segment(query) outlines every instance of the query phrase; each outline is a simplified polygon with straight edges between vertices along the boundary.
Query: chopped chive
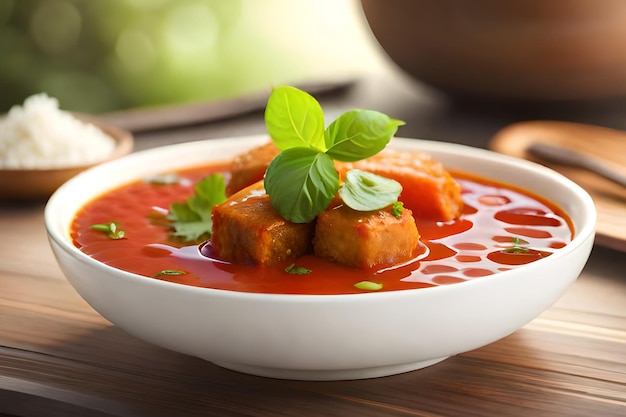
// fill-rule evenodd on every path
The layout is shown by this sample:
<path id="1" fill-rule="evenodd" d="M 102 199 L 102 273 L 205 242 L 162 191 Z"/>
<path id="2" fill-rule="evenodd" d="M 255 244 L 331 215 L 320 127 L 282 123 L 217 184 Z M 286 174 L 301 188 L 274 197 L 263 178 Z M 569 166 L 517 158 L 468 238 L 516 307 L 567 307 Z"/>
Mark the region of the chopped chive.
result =
<path id="1" fill-rule="evenodd" d="M 527 242 L 523 242 L 519 237 L 514 237 L 512 246 L 508 248 L 503 250 L 503 252 L 508 253 L 519 254 L 523 254 L 529 252 L 529 248 L 522 246 L 522 244 Z"/>
<path id="2" fill-rule="evenodd" d="M 377 291 L 383 288 L 383 284 L 370 281 L 362 281 L 355 284 L 354 285 L 355 287 L 362 290 L 373 291 Z"/>
<path id="3" fill-rule="evenodd" d="M 162 270 L 153 275 L 153 277 L 158 277 L 164 275 L 171 276 L 182 275 L 186 274 L 186 272 L 177 270 Z"/>
<path id="4" fill-rule="evenodd" d="M 123 230 L 119 229 L 119 225 L 115 222 L 111 222 L 104 224 L 96 224 L 89 226 L 90 229 L 99 231 L 103 232 L 110 238 L 115 240 L 125 238 L 125 233 Z"/>
<path id="5" fill-rule="evenodd" d="M 392 212 L 395 218 L 400 218 L 404 210 L 404 206 L 402 202 L 398 201 L 397 201 L 393 203 L 392 204 Z"/>
<path id="6" fill-rule="evenodd" d="M 303 275 L 308 274 L 312 272 L 312 270 L 303 267 L 297 266 L 296 266 L 294 262 L 287 267 L 285 268 L 285 272 L 296 275 Z"/>

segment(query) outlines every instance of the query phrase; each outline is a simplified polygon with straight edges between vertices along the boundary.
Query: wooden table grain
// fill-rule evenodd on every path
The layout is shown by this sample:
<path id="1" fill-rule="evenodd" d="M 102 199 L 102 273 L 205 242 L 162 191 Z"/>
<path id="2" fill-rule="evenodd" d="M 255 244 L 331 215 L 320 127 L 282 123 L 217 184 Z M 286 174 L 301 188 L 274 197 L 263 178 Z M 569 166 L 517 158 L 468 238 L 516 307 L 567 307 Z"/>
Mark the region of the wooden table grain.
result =
<path id="1" fill-rule="evenodd" d="M 287 381 L 251 376 L 219 368 L 211 363 L 150 345 L 127 334 L 100 316 L 76 294 L 59 269 L 48 245 L 43 217 L 44 201 L 15 204 L 0 202 L 0 416 L 342 416 L 417 416 L 421 417 L 466 416 L 626 416 L 626 254 L 597 245 L 579 279 L 553 307 L 512 335 L 477 350 L 454 356 L 432 367 L 395 376 L 357 381 L 317 382 Z M 623 118 L 609 111 L 615 105 L 524 110 L 518 108 L 490 110 L 482 105 L 451 103 L 431 91 L 395 73 L 360 81 L 348 91 L 322 99 L 322 105 L 332 114 L 358 106 L 381 110 L 408 122 L 401 135 L 456 142 L 486 147 L 491 136 L 506 124 L 525 119 L 546 117 L 625 128 Z M 262 113 L 252 113 L 234 119 L 140 133 L 136 138 L 137 150 L 178 142 L 263 132 Z"/>

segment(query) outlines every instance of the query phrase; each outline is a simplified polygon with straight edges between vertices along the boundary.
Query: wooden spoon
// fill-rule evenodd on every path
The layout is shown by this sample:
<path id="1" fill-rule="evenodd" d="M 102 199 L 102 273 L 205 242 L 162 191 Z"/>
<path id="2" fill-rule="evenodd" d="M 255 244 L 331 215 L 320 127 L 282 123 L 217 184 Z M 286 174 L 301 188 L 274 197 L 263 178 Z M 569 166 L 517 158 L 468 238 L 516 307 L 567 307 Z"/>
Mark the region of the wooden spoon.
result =
<path id="1" fill-rule="evenodd" d="M 546 162 L 551 163 L 583 168 L 595 173 L 626 188 L 626 176 L 611 167 L 612 164 L 607 161 L 601 160 L 573 150 L 559 146 L 552 145 L 545 143 L 537 142 L 530 145 L 527 149 L 528 152 Z"/>

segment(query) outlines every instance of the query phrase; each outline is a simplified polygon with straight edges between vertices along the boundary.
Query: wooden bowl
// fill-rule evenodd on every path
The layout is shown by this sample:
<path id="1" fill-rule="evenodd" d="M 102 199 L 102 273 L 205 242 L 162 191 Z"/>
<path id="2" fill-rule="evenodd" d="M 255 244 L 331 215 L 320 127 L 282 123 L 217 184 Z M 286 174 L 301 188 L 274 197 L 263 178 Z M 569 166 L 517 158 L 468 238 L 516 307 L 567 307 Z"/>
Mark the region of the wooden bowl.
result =
<path id="1" fill-rule="evenodd" d="M 493 99 L 507 99 L 533 101 L 571 101 L 619 98 L 626 96 L 626 11 L 626 2 L 622 0 L 570 0 L 564 3 L 542 0 L 479 0 L 475 1 L 453 0 L 361 0 L 363 10 L 371 29 L 381 46 L 396 64 L 418 80 L 457 95 Z"/>
<path id="2" fill-rule="evenodd" d="M 14 201 L 45 200 L 61 185 L 72 177 L 84 170 L 100 163 L 112 160 L 128 154 L 132 151 L 134 142 L 132 134 L 125 130 L 105 124 L 94 118 L 80 116 L 82 120 L 93 124 L 116 141 L 116 146 L 112 153 L 100 161 L 94 163 L 63 168 L 39 169 L 0 169 L 0 202 Z"/>

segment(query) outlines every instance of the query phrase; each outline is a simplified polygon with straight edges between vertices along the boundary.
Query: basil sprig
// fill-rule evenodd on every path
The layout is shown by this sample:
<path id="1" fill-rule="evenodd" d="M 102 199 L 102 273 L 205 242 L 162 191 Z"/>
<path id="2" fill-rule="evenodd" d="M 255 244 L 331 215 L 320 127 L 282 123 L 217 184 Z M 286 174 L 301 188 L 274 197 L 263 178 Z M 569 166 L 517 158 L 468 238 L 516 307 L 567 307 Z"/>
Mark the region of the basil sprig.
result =
<path id="1" fill-rule="evenodd" d="M 353 162 L 373 156 L 382 150 L 404 122 L 390 117 L 378 111 L 358 109 L 343 113 L 326 128 L 322 108 L 315 98 L 305 92 L 293 87 L 282 86 L 274 89 L 269 97 L 265 112 L 265 122 L 268 133 L 281 152 L 270 164 L 265 175 L 264 184 L 272 205 L 284 218 L 296 223 L 310 222 L 327 207 L 339 190 L 339 176 L 334 166 L 334 161 Z M 366 211 L 379 209 L 393 203 L 400 194 L 401 187 L 396 181 L 360 171 L 348 175 L 340 193 L 346 204 L 355 210 Z"/>

